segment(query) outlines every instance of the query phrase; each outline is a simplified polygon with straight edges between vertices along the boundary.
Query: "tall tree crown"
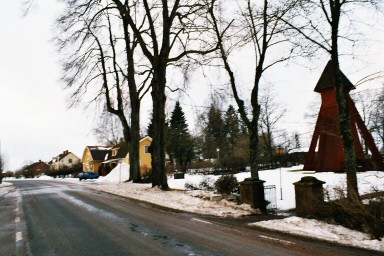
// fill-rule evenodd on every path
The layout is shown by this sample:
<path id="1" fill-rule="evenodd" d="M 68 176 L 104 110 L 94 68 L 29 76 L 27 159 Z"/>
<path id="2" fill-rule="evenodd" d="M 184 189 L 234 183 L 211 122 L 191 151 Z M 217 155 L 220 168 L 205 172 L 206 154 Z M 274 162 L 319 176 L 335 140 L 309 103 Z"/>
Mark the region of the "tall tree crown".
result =
<path id="1" fill-rule="evenodd" d="M 180 105 L 180 103 L 178 100 L 175 105 L 175 107 L 171 115 L 170 123 L 170 127 L 171 131 L 176 131 L 179 133 L 188 133 L 188 126 L 185 115 Z"/>

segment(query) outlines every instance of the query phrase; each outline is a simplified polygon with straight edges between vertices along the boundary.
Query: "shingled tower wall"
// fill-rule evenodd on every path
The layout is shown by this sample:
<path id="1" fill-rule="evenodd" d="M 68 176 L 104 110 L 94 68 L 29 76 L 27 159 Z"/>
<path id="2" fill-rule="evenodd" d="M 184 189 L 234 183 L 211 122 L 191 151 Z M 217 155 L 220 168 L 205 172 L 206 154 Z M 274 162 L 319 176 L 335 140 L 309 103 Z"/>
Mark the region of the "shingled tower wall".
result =
<path id="1" fill-rule="evenodd" d="M 322 74 L 314 90 L 321 94 L 322 102 L 309 150 L 304 166 L 304 170 L 314 170 L 320 172 L 328 171 L 341 172 L 345 172 L 345 159 L 343 143 L 339 128 L 339 114 L 336 96 L 336 90 L 331 61 L 329 61 Z M 347 98 L 348 104 L 352 119 L 351 128 L 355 143 L 355 149 L 357 161 L 360 165 L 366 163 L 363 150 L 358 134 L 358 129 L 372 154 L 374 164 L 373 168 L 377 169 L 384 170 L 384 164 L 381 156 L 376 146 L 372 137 L 361 118 L 356 108 L 354 103 L 349 95 L 349 91 L 356 88 L 341 71 L 342 76 L 342 80 L 345 85 L 348 93 Z M 318 146 L 317 155 L 315 152 L 317 145 Z"/>

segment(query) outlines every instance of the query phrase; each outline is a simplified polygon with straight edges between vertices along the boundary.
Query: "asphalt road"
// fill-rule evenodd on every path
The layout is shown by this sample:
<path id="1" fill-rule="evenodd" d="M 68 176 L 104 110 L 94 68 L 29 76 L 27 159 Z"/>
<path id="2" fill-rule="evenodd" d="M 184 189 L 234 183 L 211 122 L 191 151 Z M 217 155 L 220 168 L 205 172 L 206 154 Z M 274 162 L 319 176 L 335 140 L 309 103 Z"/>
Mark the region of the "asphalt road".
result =
<path id="1" fill-rule="evenodd" d="M 100 192 L 86 186 L 66 182 L 32 180 L 12 182 L 19 188 L 6 197 L 0 199 L 0 218 L 6 219 L 6 225 L 1 224 L 0 233 L 0 255 L 318 255 L 383 255 L 374 252 L 280 234 L 247 227 L 244 221 L 200 216 L 191 214 L 174 212 L 162 209 L 143 203 Z"/>

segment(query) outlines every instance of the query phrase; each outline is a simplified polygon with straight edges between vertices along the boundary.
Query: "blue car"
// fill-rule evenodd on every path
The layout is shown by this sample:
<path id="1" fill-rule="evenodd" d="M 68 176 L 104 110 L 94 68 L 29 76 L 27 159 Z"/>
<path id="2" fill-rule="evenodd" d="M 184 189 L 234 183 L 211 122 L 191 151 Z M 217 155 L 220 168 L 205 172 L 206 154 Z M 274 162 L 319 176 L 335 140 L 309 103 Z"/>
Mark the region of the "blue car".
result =
<path id="1" fill-rule="evenodd" d="M 78 174 L 79 179 L 80 181 L 83 180 L 92 179 L 96 179 L 100 176 L 99 175 L 93 172 L 82 172 Z"/>

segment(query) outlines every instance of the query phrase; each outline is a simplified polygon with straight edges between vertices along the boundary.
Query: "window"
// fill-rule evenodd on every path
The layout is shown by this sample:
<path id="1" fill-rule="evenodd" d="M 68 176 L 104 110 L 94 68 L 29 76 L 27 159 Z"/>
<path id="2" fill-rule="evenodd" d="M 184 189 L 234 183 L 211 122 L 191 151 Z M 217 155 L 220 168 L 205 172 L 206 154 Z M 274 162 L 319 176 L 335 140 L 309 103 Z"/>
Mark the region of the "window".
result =
<path id="1" fill-rule="evenodd" d="M 150 153 L 149 150 L 149 146 L 145 145 L 147 146 L 144 146 L 144 152 L 146 153 Z"/>
<path id="2" fill-rule="evenodd" d="M 72 164 L 70 163 L 72 163 L 72 159 L 68 159 L 68 163 Z"/>
<path id="3" fill-rule="evenodd" d="M 116 156 L 118 152 L 119 148 L 114 148 L 116 149 L 112 149 L 112 156 Z"/>

